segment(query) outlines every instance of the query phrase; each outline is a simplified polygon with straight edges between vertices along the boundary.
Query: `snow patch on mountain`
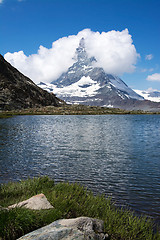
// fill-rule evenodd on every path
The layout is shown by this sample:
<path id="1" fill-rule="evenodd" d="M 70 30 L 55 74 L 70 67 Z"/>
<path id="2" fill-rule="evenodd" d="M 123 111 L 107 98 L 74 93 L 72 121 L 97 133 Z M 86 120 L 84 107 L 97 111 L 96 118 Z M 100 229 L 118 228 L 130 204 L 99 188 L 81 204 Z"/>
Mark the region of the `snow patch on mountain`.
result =
<path id="1" fill-rule="evenodd" d="M 95 95 L 97 90 L 101 87 L 99 85 L 96 81 L 92 80 L 88 75 L 87 77 L 83 76 L 80 80 L 68 86 L 61 88 L 55 88 L 54 90 L 55 94 L 60 95 L 66 96 L 64 97 L 69 96 L 75 97 L 73 96 L 80 97 L 84 97 L 88 96 L 90 97 Z"/>
<path id="2" fill-rule="evenodd" d="M 88 76 L 87 77 L 83 76 L 80 80 L 68 86 L 65 86 L 60 88 L 53 84 L 46 84 L 42 83 L 38 84 L 38 86 L 48 91 L 53 92 L 58 96 L 64 96 L 64 97 L 68 96 L 72 97 L 76 96 L 77 97 L 84 97 L 88 96 L 90 97 L 96 95 L 97 90 L 100 89 L 100 84 L 93 80 Z"/>
<path id="3" fill-rule="evenodd" d="M 160 91 L 156 90 L 152 90 L 148 89 L 149 90 L 134 90 L 136 93 L 143 97 L 145 98 L 143 99 L 149 100 L 155 102 L 160 102 Z"/>

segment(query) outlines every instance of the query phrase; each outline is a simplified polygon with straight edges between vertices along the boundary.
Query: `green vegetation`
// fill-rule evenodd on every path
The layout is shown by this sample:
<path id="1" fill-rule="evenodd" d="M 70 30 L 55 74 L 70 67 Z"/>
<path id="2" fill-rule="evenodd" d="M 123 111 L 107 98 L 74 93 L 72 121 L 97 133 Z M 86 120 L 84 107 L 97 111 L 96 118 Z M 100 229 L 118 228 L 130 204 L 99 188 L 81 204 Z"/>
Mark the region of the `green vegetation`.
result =
<path id="1" fill-rule="evenodd" d="M 132 111 L 115 108 L 100 107 L 96 106 L 76 105 L 71 105 L 63 104 L 59 107 L 50 106 L 38 108 L 32 108 L 19 110 L 7 111 L 1 111 L 0 114 L 0 118 L 4 118 L 11 117 L 17 115 L 94 115 L 113 114 L 160 114 L 160 112 L 150 112 L 138 110 L 136 111 Z"/>
<path id="2" fill-rule="evenodd" d="M 118 209 L 112 204 L 110 199 L 107 199 L 103 196 L 94 196 L 93 193 L 78 184 L 60 183 L 54 185 L 54 181 L 46 177 L 40 177 L 38 178 L 30 179 L 16 183 L 9 183 L 0 187 L 0 205 L 4 207 L 26 199 L 39 193 L 44 193 L 54 208 L 49 210 L 31 210 L 23 208 L 17 208 L 10 210 L 0 210 L 0 239 L 11 239 L 13 240 L 28 232 L 41 227 L 61 218 L 72 218 L 81 216 L 85 216 L 102 219 L 105 223 L 105 230 L 109 235 L 111 240 L 123 239 L 124 240 L 132 239 L 151 240 L 156 240 L 160 239 L 160 233 L 153 233 L 153 226 L 152 221 L 143 217 L 136 217 L 131 211 L 120 209 Z"/>

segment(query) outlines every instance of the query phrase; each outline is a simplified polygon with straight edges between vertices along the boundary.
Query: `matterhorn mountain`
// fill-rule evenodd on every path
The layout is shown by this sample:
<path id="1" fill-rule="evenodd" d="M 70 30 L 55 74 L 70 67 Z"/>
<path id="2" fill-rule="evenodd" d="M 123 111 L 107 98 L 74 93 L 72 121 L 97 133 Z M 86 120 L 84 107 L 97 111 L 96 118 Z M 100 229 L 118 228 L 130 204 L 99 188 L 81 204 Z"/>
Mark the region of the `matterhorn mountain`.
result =
<path id="1" fill-rule="evenodd" d="M 160 110 L 160 105 L 150 103 L 150 101 L 145 101 L 143 96 L 141 96 L 134 91 L 125 84 L 118 76 L 110 74 L 105 73 L 104 69 L 99 67 L 95 66 L 96 60 L 94 56 L 90 58 L 88 56 L 85 47 L 85 40 L 83 37 L 80 41 L 79 46 L 76 50 L 75 54 L 76 62 L 69 68 L 67 72 L 63 73 L 57 80 L 51 82 L 51 84 L 39 83 L 38 85 L 44 89 L 50 92 L 55 92 L 56 96 L 64 100 L 68 103 L 73 104 L 81 104 L 93 106 L 98 106 L 120 108 L 134 110 L 140 109 L 145 110 Z"/>

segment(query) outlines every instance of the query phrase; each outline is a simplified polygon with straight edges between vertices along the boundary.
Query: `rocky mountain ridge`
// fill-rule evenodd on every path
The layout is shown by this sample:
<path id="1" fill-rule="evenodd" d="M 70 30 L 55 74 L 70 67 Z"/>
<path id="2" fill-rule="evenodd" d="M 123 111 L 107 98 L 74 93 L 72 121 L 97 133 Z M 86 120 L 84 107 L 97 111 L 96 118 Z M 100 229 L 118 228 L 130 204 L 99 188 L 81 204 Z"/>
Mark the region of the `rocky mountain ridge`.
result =
<path id="1" fill-rule="evenodd" d="M 25 76 L 21 73 L 4 59 L 2 55 L 0 55 L 0 110 L 9 110 L 27 108 L 43 106 L 51 105 L 55 106 L 59 106 L 61 101 L 61 100 L 56 97 L 53 93 L 50 93 L 37 86 L 34 82 L 27 77 Z"/>

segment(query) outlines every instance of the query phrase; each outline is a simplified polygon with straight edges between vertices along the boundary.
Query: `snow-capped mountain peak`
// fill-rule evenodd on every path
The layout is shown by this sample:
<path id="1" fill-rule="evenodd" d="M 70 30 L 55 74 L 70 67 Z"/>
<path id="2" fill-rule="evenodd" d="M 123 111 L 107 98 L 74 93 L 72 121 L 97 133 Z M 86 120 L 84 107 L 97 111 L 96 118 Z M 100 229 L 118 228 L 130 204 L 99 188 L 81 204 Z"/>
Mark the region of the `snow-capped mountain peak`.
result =
<path id="1" fill-rule="evenodd" d="M 53 90 L 57 95 L 68 102 L 79 102 L 70 98 L 79 98 L 84 97 L 84 92 L 88 93 L 88 97 L 85 93 L 85 98 L 91 97 L 88 90 L 88 85 L 85 84 L 82 90 L 82 86 L 78 91 L 79 84 L 75 84 L 85 77 L 85 78 L 89 78 L 92 80 L 93 88 L 95 87 L 95 82 L 97 85 L 96 90 L 92 93 L 92 97 L 91 101 L 96 104 L 93 98 L 95 97 L 96 101 L 105 98 L 107 101 L 107 96 L 109 93 L 109 100 L 111 97 L 111 90 L 115 92 L 118 98 L 125 99 L 133 98 L 136 99 L 143 100 L 143 97 L 140 96 L 131 89 L 118 77 L 114 75 L 108 74 L 104 72 L 103 68 L 95 67 L 93 63 L 97 60 L 93 57 L 89 58 L 85 48 L 85 40 L 83 37 L 80 41 L 79 46 L 76 50 L 75 55 L 76 59 L 77 59 L 75 63 L 69 68 L 67 72 L 63 73 L 57 80 L 52 82 L 56 87 Z M 81 102 L 85 101 L 90 102 L 89 99 L 80 99 Z M 69 89 L 71 90 L 69 95 Z M 73 87 L 75 88 L 73 92 Z M 103 98 L 102 91 L 104 96 Z M 75 89 L 76 85 L 77 89 Z M 101 99 L 100 97 L 101 94 Z"/>
<path id="2" fill-rule="evenodd" d="M 127 108 L 129 109 L 138 102 L 142 102 L 145 98 L 137 92 L 137 93 L 127 86 L 118 76 L 111 74 L 107 74 L 104 69 L 99 67 L 95 67 L 94 64 L 96 60 L 94 57 L 89 58 L 85 47 L 85 40 L 83 37 L 80 41 L 79 45 L 75 52 L 75 63 L 69 67 L 67 72 L 63 73 L 58 79 L 54 81 L 49 84 L 39 84 L 39 86 L 46 90 L 53 92 L 60 98 L 64 100 L 68 103 L 78 103 L 90 105 L 105 106 L 110 106 L 114 107 Z"/>

